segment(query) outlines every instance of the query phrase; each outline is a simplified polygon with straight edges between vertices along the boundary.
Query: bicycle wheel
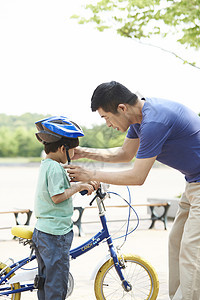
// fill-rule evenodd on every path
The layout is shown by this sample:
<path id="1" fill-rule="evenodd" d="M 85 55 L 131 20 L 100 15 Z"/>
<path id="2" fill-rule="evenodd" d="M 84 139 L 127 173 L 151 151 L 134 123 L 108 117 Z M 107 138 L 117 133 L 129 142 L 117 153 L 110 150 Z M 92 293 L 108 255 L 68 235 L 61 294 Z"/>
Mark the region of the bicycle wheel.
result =
<path id="1" fill-rule="evenodd" d="M 1 291 L 0 293 L 0 296 L 2 300 L 4 299 L 19 300 L 20 300 L 21 296 L 21 293 L 12 294 L 8 295 L 1 295 Z M 7 284 L 6 284 L 2 286 L 1 285 L 0 288 L 3 287 L 4 289 L 6 288 L 10 288 L 11 290 L 15 290 L 20 288 L 20 284 L 19 283 L 15 283 L 8 286 Z M 0 271 L 6 267 L 6 265 L 4 263 L 0 262 Z M 5 272 L 6 274 L 10 272 L 11 270 L 11 268 L 7 267 L 5 270 Z M 9 277 L 10 279 L 13 275 L 14 277 L 14 273 Z"/>
<path id="2" fill-rule="evenodd" d="M 74 287 L 74 280 L 72 274 L 69 272 L 68 282 L 67 295 L 65 299 L 66 299 L 72 294 Z"/>
<path id="3" fill-rule="evenodd" d="M 159 289 L 159 283 L 157 275 L 155 270 L 149 263 L 138 256 L 132 255 L 123 255 L 124 263 L 124 268 L 121 270 L 125 278 L 132 286 L 132 290 L 128 292 L 125 291 L 120 280 L 111 257 L 99 270 L 96 276 L 94 286 L 95 291 L 96 299 L 101 300 L 106 300 L 113 299 L 118 300 L 123 299 L 146 300 L 148 299 L 155 300 L 157 297 Z"/>

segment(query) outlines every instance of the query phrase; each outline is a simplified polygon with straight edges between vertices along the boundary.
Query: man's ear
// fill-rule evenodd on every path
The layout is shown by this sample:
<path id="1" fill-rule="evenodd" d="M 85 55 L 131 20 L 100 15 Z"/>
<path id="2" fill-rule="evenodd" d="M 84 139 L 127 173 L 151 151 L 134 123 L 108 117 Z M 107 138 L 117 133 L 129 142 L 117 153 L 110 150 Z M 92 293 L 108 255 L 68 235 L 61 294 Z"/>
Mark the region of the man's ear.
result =
<path id="1" fill-rule="evenodd" d="M 125 104 L 119 104 L 118 107 L 117 111 L 118 109 L 118 113 L 119 111 L 123 111 L 123 112 L 127 111 L 127 108 Z"/>

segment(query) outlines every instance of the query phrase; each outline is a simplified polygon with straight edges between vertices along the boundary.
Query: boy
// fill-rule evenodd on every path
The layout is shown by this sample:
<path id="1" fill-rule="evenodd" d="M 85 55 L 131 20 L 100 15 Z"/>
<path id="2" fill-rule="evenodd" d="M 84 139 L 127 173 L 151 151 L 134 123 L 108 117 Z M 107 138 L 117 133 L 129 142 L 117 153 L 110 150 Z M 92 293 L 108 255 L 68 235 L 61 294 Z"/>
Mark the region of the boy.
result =
<path id="1" fill-rule="evenodd" d="M 37 139 L 44 144 L 44 149 L 47 157 L 41 163 L 36 193 L 35 204 L 35 215 L 37 219 L 32 239 L 35 245 L 35 251 L 38 263 L 38 276 L 39 280 L 38 295 L 38 300 L 64 300 L 66 296 L 69 270 L 69 252 L 73 237 L 73 230 L 72 232 L 73 223 L 71 218 L 73 213 L 72 196 L 76 193 L 87 189 L 88 196 L 98 187 L 96 182 L 86 183 L 76 183 L 71 186 L 64 169 L 60 164 L 69 163 L 74 154 L 74 148 L 78 146 L 79 142 L 78 138 L 84 135 L 80 127 L 75 123 L 64 117 L 52 117 L 36 122 L 36 126 L 38 130 L 36 134 Z"/>

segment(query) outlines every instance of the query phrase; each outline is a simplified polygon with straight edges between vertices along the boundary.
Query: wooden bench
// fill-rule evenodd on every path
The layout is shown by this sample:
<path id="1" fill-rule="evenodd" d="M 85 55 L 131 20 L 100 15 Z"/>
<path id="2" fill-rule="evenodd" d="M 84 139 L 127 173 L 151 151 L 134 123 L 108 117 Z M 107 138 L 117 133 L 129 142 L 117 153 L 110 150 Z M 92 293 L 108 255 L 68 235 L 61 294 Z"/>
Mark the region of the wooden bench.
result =
<path id="1" fill-rule="evenodd" d="M 0 214 L 14 214 L 16 225 L 29 225 L 31 216 L 32 215 L 32 211 L 29 209 L 12 209 L 14 210 L 10 210 L 0 211 Z M 25 224 L 21 224 L 19 220 L 19 215 L 21 214 L 26 214 L 26 219 L 24 223 Z M 8 229 L 12 227 L 12 226 L 8 227 L 0 227 L 0 229 Z"/>
<path id="2" fill-rule="evenodd" d="M 170 204 L 169 202 L 165 202 L 163 203 L 151 203 L 137 204 L 133 204 L 132 206 L 133 208 L 139 206 L 145 206 L 150 208 L 150 218 L 140 218 L 140 220 L 151 220 L 151 224 L 149 228 L 150 229 L 152 229 L 154 226 L 155 222 L 159 220 L 163 222 L 164 224 L 164 228 L 166 231 L 167 227 L 167 213 L 170 206 Z M 91 221 L 83 222 L 82 219 L 83 214 L 85 209 L 97 208 L 94 206 L 87 206 L 85 207 L 77 206 L 73 208 L 75 211 L 77 210 L 79 214 L 78 213 L 78 218 L 74 221 L 74 225 L 78 227 L 78 235 L 81 236 L 82 230 L 82 224 L 88 224 L 97 222 L 99 221 Z M 106 208 L 121 208 L 128 207 L 128 205 L 121 205 L 117 206 L 106 206 Z M 159 214 L 155 211 L 156 206 L 157 207 L 163 207 L 163 213 Z M 123 220 L 113 220 L 112 222 L 125 221 Z M 112 221 L 108 221 L 106 222 L 110 222 Z"/>

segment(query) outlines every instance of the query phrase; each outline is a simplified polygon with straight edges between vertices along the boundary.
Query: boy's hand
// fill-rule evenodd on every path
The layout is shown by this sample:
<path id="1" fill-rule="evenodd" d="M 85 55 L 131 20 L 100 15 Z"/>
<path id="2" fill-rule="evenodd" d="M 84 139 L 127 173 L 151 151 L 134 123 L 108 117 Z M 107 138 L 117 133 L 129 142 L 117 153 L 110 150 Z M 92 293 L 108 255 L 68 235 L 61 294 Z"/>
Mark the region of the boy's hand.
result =
<path id="1" fill-rule="evenodd" d="M 87 190 L 88 191 L 87 195 L 91 195 L 94 191 L 95 190 L 94 185 L 90 184 L 91 183 L 79 183 L 80 185 L 80 189 L 81 187 L 80 192 L 84 190 Z M 94 184 L 94 182 L 92 183 Z"/>
<path id="2" fill-rule="evenodd" d="M 97 190 L 100 186 L 100 182 L 95 181 L 94 181 L 87 182 L 93 186 L 94 190 Z"/>

